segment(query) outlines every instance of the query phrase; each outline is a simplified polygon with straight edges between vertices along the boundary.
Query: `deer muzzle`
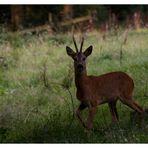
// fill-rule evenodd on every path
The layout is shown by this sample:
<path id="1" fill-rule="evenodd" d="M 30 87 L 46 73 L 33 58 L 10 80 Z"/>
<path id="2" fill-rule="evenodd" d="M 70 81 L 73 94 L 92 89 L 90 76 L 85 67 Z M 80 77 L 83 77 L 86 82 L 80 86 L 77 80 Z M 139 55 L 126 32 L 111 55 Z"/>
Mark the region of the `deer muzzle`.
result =
<path id="1" fill-rule="evenodd" d="M 77 65 L 77 69 L 79 72 L 83 71 L 84 67 L 83 64 L 79 64 Z"/>

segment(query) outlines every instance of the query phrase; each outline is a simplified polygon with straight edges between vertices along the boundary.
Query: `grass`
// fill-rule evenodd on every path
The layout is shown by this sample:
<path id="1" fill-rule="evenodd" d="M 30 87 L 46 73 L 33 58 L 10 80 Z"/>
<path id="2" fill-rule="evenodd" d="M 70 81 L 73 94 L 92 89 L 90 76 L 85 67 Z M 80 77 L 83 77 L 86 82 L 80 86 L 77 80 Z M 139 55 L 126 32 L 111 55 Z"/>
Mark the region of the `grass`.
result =
<path id="1" fill-rule="evenodd" d="M 76 91 L 73 79 L 73 64 L 71 59 L 66 54 L 65 47 L 66 45 L 74 47 L 71 40 L 71 35 L 67 34 L 63 35 L 48 36 L 48 34 L 43 34 L 39 36 L 32 35 L 30 34 L 25 36 L 13 35 L 1 28 L 0 41 L 0 57 L 2 57 L 2 63 L 0 60 L 0 142 L 3 143 L 147 143 L 148 141 L 148 121 L 147 116 L 141 126 L 136 121 L 132 124 L 130 120 L 130 115 L 131 109 L 118 102 L 118 110 L 120 119 L 120 123 L 117 125 L 111 125 L 111 119 L 109 110 L 107 104 L 99 106 L 97 112 L 94 122 L 94 129 L 88 134 L 73 115 L 73 111 L 78 107 L 79 102 L 76 98 L 75 93 Z M 141 31 L 130 30 L 128 35 L 126 44 L 122 48 L 123 55 L 122 60 L 122 65 L 120 65 L 120 47 L 124 39 L 124 30 L 119 31 L 118 36 L 108 33 L 106 40 L 103 40 L 100 33 L 96 31 L 88 34 L 84 46 L 86 49 L 89 45 L 93 45 L 94 49 L 92 54 L 88 59 L 87 64 L 88 74 L 97 75 L 113 71 L 123 71 L 129 74 L 133 79 L 135 83 L 134 98 L 139 104 L 145 108 L 148 108 L 148 44 L 148 30 Z M 87 115 L 87 109 L 83 115 L 85 119 Z M 77 35 L 77 40 L 79 40 L 79 35 Z"/>

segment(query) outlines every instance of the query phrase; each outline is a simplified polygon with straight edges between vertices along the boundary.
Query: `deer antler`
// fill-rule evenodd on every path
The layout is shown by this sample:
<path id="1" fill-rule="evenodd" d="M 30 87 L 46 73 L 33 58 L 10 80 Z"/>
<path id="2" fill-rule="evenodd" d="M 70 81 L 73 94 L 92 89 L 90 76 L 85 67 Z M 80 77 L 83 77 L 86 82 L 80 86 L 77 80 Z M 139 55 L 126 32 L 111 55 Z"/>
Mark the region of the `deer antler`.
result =
<path id="1" fill-rule="evenodd" d="M 74 35 L 73 33 L 73 41 L 75 46 L 76 52 L 78 52 L 78 48 L 76 42 Z"/>
<path id="2" fill-rule="evenodd" d="M 82 52 L 82 49 L 84 41 L 84 35 L 83 33 L 82 38 L 80 49 L 80 52 Z"/>

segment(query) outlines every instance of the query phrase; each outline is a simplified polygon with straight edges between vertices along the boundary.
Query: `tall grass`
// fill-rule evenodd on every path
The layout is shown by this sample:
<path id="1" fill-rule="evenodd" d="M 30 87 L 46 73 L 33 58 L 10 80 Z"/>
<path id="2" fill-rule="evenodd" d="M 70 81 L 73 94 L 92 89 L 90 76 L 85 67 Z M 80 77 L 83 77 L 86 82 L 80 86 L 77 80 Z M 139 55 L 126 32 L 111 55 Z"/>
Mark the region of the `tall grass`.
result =
<path id="1" fill-rule="evenodd" d="M 0 36 L 0 57 L 3 57 L 4 61 L 0 63 L 0 142 L 5 143 L 15 142 L 22 143 L 22 142 L 29 143 L 79 143 L 144 143 L 148 142 L 147 132 L 148 132 L 147 120 L 145 119 L 144 124 L 139 128 L 138 123 L 131 124 L 130 119 L 130 109 L 118 102 L 118 108 L 120 119 L 120 123 L 117 125 L 111 125 L 111 118 L 107 104 L 98 107 L 97 113 L 94 122 L 94 128 L 88 135 L 73 115 L 74 111 L 78 106 L 79 102 L 76 98 L 75 93 L 76 90 L 73 79 L 73 64 L 70 58 L 66 55 L 65 46 L 67 45 L 73 47 L 71 36 L 70 34 L 63 35 L 49 36 L 45 34 L 38 36 L 34 36 L 30 34 L 25 36 L 13 35 L 3 30 Z M 88 58 L 87 65 L 88 74 L 97 75 L 113 71 L 122 71 L 126 72 L 134 79 L 135 85 L 134 98 L 142 106 L 146 108 L 148 107 L 148 89 L 147 85 L 148 63 L 148 30 L 142 31 L 129 31 L 126 43 L 122 48 L 122 63 L 120 66 L 120 47 L 124 40 L 124 30 L 121 30 L 117 36 L 110 34 L 107 35 L 106 40 L 102 40 L 100 33 L 96 31 L 88 34 L 83 48 L 86 48 L 92 44 L 94 49 L 92 55 Z M 83 115 L 85 119 L 87 115 L 87 109 Z M 79 40 L 79 34 L 76 39 Z"/>

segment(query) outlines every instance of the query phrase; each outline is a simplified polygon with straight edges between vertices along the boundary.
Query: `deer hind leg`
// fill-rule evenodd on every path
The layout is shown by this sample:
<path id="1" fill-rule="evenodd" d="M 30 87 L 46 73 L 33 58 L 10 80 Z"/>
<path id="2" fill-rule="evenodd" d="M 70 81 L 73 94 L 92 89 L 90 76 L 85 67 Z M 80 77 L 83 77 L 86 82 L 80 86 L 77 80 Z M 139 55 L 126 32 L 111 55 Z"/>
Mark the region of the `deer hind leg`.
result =
<path id="1" fill-rule="evenodd" d="M 84 110 L 87 106 L 85 104 L 81 103 L 76 112 L 76 114 L 80 122 L 83 126 L 84 127 L 86 127 L 85 123 L 82 119 L 81 114 L 82 110 Z"/>
<path id="2" fill-rule="evenodd" d="M 143 113 L 144 112 L 142 108 L 133 100 L 128 100 L 127 103 L 127 105 L 139 113 Z"/>
<path id="3" fill-rule="evenodd" d="M 117 101 L 113 101 L 108 103 L 110 110 L 112 118 L 112 122 L 115 123 L 119 121 L 119 119 L 116 106 Z"/>
<path id="4" fill-rule="evenodd" d="M 131 96 L 126 97 L 128 96 L 124 97 L 123 96 L 124 100 L 122 98 L 121 100 L 122 102 L 134 110 L 139 113 L 143 113 L 145 111 L 141 108 L 143 107 L 141 107 L 133 100 Z"/>
<path id="5" fill-rule="evenodd" d="M 144 127 L 142 126 L 144 121 L 143 114 L 144 116 L 144 112 L 143 108 L 138 105 L 132 98 L 133 97 L 128 97 L 122 102 L 134 110 L 139 114 L 136 115 L 139 115 L 135 118 L 138 118 L 138 124 L 140 127 Z M 132 123 L 133 121 L 132 120 L 134 119 L 131 118 Z M 134 122 L 135 124 L 135 121 Z"/>

